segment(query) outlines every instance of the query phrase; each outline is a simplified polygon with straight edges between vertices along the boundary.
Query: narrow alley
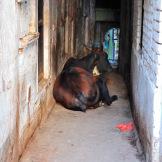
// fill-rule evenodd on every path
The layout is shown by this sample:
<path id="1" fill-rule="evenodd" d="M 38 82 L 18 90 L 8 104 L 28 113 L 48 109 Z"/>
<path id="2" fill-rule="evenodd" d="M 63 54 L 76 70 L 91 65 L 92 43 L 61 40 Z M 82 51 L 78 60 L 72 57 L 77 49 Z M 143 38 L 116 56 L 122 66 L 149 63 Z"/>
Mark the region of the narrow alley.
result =
<path id="1" fill-rule="evenodd" d="M 162 67 L 162 0 L 0 0 L 0 142 L 0 162 L 162 162 L 162 75 L 161 71 Z M 89 54 L 93 55 L 92 70 L 89 66 L 89 62 L 72 68 L 70 67 L 63 68 L 69 58 L 75 62 L 90 55 Z M 106 104 L 94 109 L 89 109 L 84 113 L 87 107 L 99 106 L 102 102 Z M 64 108 L 78 109 L 82 111 L 73 111 Z M 99 72 L 99 77 L 92 74 Z M 58 102 L 57 97 L 61 99 L 62 103 Z M 110 91 L 110 96 L 108 95 L 107 86 Z M 60 91 L 54 91 L 56 86 Z M 67 74 L 71 74 L 69 79 Z M 59 76 L 63 74 L 64 78 Z"/>
<path id="2" fill-rule="evenodd" d="M 68 110 L 58 105 L 55 106 L 46 122 L 45 122 L 35 134 L 26 149 L 19 162 L 84 162 L 111 162 L 109 161 L 118 162 L 141 162 L 143 157 L 143 153 L 141 149 L 138 137 L 135 130 L 130 131 L 122 132 L 116 127 L 119 123 L 127 123 L 133 120 L 131 115 L 129 102 L 125 85 L 121 77 L 117 74 L 112 74 L 109 76 L 111 79 L 108 85 L 110 88 L 111 93 L 119 95 L 119 100 L 115 102 L 110 106 L 106 106 L 95 109 L 89 110 L 85 113 L 81 112 L 77 112 Z"/>

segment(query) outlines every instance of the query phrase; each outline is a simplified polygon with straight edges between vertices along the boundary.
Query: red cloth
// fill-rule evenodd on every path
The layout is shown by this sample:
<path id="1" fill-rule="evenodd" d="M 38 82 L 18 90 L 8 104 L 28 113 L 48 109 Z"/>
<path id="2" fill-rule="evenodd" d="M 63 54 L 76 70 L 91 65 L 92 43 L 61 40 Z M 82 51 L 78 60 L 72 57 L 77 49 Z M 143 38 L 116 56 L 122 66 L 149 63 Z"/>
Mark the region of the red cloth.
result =
<path id="1" fill-rule="evenodd" d="M 128 122 L 130 123 L 122 123 L 117 125 L 116 128 L 118 128 L 121 132 L 125 132 L 132 131 L 134 129 L 134 125 L 133 122 Z"/>

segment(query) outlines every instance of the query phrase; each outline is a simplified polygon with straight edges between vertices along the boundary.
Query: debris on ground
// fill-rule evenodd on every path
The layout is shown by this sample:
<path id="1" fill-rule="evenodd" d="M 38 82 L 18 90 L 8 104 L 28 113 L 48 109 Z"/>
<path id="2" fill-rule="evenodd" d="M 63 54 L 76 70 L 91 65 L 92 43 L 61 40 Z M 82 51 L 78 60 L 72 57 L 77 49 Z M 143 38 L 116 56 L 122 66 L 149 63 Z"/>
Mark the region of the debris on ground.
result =
<path id="1" fill-rule="evenodd" d="M 122 132 L 126 132 L 135 130 L 134 129 L 134 123 L 132 122 L 128 122 L 130 123 L 121 123 L 116 126 L 116 128 L 117 128 Z"/>

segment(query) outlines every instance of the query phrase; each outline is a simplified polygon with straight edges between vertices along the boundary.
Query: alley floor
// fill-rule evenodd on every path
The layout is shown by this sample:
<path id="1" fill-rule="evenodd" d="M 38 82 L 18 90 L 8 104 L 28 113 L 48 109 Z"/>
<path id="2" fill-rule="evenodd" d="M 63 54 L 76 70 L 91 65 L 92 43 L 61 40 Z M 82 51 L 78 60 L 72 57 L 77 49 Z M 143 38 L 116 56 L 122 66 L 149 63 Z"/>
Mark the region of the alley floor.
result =
<path id="1" fill-rule="evenodd" d="M 103 106 L 96 109 L 89 110 L 85 113 L 81 112 L 76 112 L 68 110 L 64 108 L 59 105 L 56 105 L 50 115 L 46 122 L 38 129 L 32 138 L 20 160 L 20 162 L 139 162 L 142 153 L 136 132 L 135 130 L 126 132 L 121 132 L 116 126 L 121 123 L 127 123 L 132 121 L 127 93 L 125 86 L 121 77 L 117 74 L 112 73 L 108 78 L 108 85 L 111 95 L 116 94 L 118 95 L 118 101 L 113 102 L 111 106 Z"/>

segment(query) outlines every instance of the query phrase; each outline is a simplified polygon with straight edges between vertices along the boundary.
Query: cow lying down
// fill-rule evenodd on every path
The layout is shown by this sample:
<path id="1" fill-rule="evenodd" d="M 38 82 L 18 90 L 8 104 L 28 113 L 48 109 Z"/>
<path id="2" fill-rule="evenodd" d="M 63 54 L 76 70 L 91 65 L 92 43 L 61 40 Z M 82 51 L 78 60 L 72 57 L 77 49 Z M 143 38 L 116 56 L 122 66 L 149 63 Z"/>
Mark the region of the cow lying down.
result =
<path id="1" fill-rule="evenodd" d="M 87 110 L 86 109 L 99 107 L 98 106 L 101 101 L 105 104 L 110 105 L 113 101 L 117 100 L 117 96 L 116 95 L 110 96 L 109 93 L 106 82 L 106 80 L 103 74 L 101 74 L 98 76 L 93 76 L 93 72 L 92 74 L 94 68 L 97 64 L 99 59 L 99 55 L 96 53 L 91 53 L 81 59 L 77 59 L 73 58 L 68 59 L 64 66 L 62 71 L 58 76 L 55 81 L 53 91 L 53 95 L 57 103 L 58 103 L 62 105 L 66 108 L 72 110 L 85 112 Z"/>

